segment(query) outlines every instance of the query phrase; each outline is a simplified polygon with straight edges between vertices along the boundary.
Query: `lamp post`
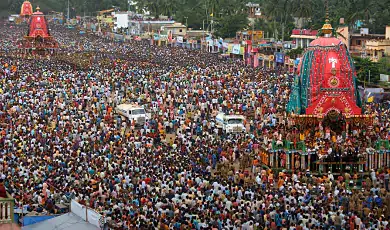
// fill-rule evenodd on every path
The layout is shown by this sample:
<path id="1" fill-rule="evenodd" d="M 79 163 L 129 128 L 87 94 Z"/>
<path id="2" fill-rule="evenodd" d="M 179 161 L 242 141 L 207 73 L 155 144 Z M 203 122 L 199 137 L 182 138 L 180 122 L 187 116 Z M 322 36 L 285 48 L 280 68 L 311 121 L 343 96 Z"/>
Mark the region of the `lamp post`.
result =
<path id="1" fill-rule="evenodd" d="M 184 17 L 186 21 L 186 27 L 188 27 L 188 20 L 187 22 L 188 18 L 187 16 Z"/>

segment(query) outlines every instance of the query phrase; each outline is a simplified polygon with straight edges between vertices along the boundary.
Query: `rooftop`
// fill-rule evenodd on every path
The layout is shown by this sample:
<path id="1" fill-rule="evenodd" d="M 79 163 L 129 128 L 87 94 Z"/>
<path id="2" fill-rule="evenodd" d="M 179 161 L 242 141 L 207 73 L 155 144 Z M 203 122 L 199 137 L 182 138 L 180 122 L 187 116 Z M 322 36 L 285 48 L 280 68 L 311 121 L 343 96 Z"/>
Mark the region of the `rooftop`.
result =
<path id="1" fill-rule="evenodd" d="M 180 23 L 175 23 L 171 25 L 163 26 L 166 28 L 186 28 L 186 26 Z"/>
<path id="2" fill-rule="evenodd" d="M 374 37 L 381 38 L 385 38 L 385 34 L 364 34 L 356 33 L 352 33 L 351 36 L 354 37 L 359 37 L 372 38 L 376 38 Z"/>

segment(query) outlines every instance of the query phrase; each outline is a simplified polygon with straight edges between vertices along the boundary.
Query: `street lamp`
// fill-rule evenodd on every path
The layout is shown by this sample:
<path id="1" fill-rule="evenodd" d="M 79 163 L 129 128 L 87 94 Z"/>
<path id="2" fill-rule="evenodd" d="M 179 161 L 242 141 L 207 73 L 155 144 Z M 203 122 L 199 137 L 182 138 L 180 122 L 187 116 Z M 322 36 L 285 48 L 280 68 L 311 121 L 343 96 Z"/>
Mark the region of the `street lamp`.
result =
<path id="1" fill-rule="evenodd" d="M 188 17 L 186 16 L 184 17 L 186 21 L 186 27 L 188 27 L 188 25 L 187 21 Z"/>

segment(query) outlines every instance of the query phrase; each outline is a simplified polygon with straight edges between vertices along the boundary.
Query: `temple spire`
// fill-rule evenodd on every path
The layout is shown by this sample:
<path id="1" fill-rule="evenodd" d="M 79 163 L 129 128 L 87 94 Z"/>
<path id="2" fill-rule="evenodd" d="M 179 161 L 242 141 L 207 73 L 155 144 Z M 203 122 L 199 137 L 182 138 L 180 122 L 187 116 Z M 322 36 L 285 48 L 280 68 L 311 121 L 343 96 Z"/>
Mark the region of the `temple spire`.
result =
<path id="1" fill-rule="evenodd" d="M 328 0 L 325 0 L 326 14 L 325 19 L 325 23 L 322 28 L 321 30 L 323 34 L 327 37 L 330 37 L 333 30 L 331 23 L 330 25 L 329 15 L 329 11 Z"/>

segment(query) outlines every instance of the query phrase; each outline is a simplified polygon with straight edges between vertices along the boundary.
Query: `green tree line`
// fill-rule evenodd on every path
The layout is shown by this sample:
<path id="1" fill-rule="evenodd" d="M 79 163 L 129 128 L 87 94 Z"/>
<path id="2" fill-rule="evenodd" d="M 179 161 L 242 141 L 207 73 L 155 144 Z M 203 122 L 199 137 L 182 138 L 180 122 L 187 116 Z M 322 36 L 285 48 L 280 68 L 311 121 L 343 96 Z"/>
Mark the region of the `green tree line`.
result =
<path id="1" fill-rule="evenodd" d="M 247 19 L 247 9 L 246 5 L 249 1 L 260 4 L 263 18 L 255 22 L 254 27 L 265 31 L 265 35 L 281 40 L 287 40 L 290 36 L 291 31 L 294 27 L 294 18 L 303 18 L 303 28 L 320 29 L 325 19 L 325 0 L 133 0 L 134 4 L 129 7 L 133 10 L 141 13 L 145 10 L 150 12 L 152 16 L 158 17 L 161 15 L 172 17 L 177 21 L 181 22 L 195 29 L 211 29 L 212 26 L 215 32 L 222 37 L 233 37 L 236 31 L 253 27 Z M 329 11 L 329 15 L 331 22 L 334 27 L 338 26 L 340 18 L 344 18 L 346 24 L 352 27 L 358 21 L 363 22 L 364 27 L 368 27 L 371 33 L 384 33 L 385 27 L 390 21 L 390 0 L 328 0 Z M 84 11 L 88 15 L 96 15 L 96 11 L 107 9 L 115 7 L 123 11 L 129 8 L 128 0 L 69 0 L 69 4 L 71 9 L 71 16 L 84 14 Z M 35 9 L 38 4 L 43 12 L 52 11 L 63 12 L 66 16 L 68 0 L 31 0 Z M 5 0 L 0 2 L 0 11 L 11 13 L 19 13 L 23 0 Z"/>

